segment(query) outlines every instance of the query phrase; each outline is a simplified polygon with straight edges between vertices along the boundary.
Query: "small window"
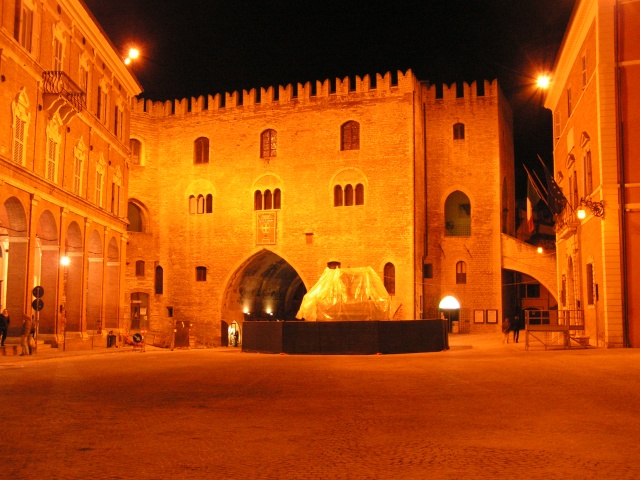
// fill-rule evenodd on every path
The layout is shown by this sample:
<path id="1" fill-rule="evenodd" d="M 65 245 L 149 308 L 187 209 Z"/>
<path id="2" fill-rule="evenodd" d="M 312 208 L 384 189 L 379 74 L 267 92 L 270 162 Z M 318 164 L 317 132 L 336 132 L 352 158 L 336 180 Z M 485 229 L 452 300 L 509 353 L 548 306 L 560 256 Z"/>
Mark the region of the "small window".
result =
<path id="1" fill-rule="evenodd" d="M 276 209 L 281 209 L 281 193 L 280 189 L 275 189 L 273 193 L 273 208 Z"/>
<path id="2" fill-rule="evenodd" d="M 195 196 L 193 195 L 192 194 L 189 198 L 189 213 L 192 214 L 196 214 L 197 212 L 197 200 Z"/>
<path id="3" fill-rule="evenodd" d="M 161 266 L 157 266 L 155 270 L 155 294 L 159 295 L 164 293 L 163 292 L 163 269 Z"/>
<path id="4" fill-rule="evenodd" d="M 581 60 L 582 66 L 582 85 L 583 89 L 586 88 L 588 81 L 587 63 L 587 59 L 586 52 L 582 57 L 582 62 Z"/>
<path id="5" fill-rule="evenodd" d="M 595 300 L 595 292 L 594 271 L 594 267 L 593 263 L 587 263 L 586 266 L 587 300 L 587 304 L 592 307 L 595 303 L 594 298 Z"/>
<path id="6" fill-rule="evenodd" d="M 433 265 L 431 264 L 423 264 L 423 278 L 428 279 L 434 278 L 433 277 Z"/>
<path id="7" fill-rule="evenodd" d="M 562 306 L 566 306 L 567 302 L 567 283 L 566 274 L 563 274 L 561 278 L 561 300 Z"/>
<path id="8" fill-rule="evenodd" d="M 445 236 L 471 236 L 471 206 L 469 198 L 461 191 L 457 190 L 449 195 L 445 202 Z"/>
<path id="9" fill-rule="evenodd" d="M 202 282 L 206 281 L 207 272 L 207 268 L 203 266 L 197 266 L 196 269 L 196 281 Z"/>
<path id="10" fill-rule="evenodd" d="M 566 92 L 567 92 L 567 101 L 568 117 L 571 117 L 572 111 L 572 95 L 571 88 L 568 88 Z"/>
<path id="11" fill-rule="evenodd" d="M 207 194 L 205 202 L 205 213 L 212 213 L 212 207 L 213 203 L 212 198 L 212 194 Z"/>
<path id="12" fill-rule="evenodd" d="M 263 208 L 263 201 L 262 192 L 258 190 L 254 193 L 254 210 L 262 210 Z"/>
<path id="13" fill-rule="evenodd" d="M 453 136 L 455 140 L 460 140 L 465 139 L 465 125 L 462 123 L 457 123 L 453 125 Z"/>
<path id="14" fill-rule="evenodd" d="M 359 150 L 359 123 L 355 121 L 349 121 L 342 125 L 341 130 L 341 150 Z"/>
<path id="15" fill-rule="evenodd" d="M 334 188 L 334 206 L 343 206 L 343 191 L 342 186 L 338 185 L 337 184 Z"/>
<path id="16" fill-rule="evenodd" d="M 465 284 L 467 283 L 466 272 L 466 262 L 462 261 L 458 261 L 456 265 L 456 284 Z"/>
<path id="17" fill-rule="evenodd" d="M 593 191 L 593 185 L 592 162 L 591 150 L 586 150 L 584 154 L 584 191 L 585 195 L 590 195 Z"/>
<path id="18" fill-rule="evenodd" d="M 277 143 L 277 133 L 274 129 L 270 129 L 265 131 L 261 134 L 261 158 L 267 158 L 276 157 Z"/>
<path id="19" fill-rule="evenodd" d="M 389 295 L 395 295 L 395 266 L 391 263 L 387 263 L 384 267 L 384 285 Z"/>
<path id="20" fill-rule="evenodd" d="M 361 183 L 356 186 L 355 193 L 355 204 L 358 205 L 363 205 L 364 203 L 364 187 Z"/>
<path id="21" fill-rule="evenodd" d="M 273 202 L 272 194 L 270 190 L 266 190 L 264 193 L 264 209 L 267 210 L 271 210 L 273 206 L 272 200 Z"/>
<path id="22" fill-rule="evenodd" d="M 194 164 L 204 164 L 209 163 L 209 139 L 205 137 L 201 137 L 196 139 L 194 143 Z"/>
<path id="23" fill-rule="evenodd" d="M 138 276 L 144 276 L 145 264 L 145 262 L 141 260 L 137 260 L 135 266 L 135 275 Z"/>
<path id="24" fill-rule="evenodd" d="M 197 200 L 197 213 L 199 214 L 203 214 L 205 210 L 205 200 L 203 195 L 198 195 Z"/>
<path id="25" fill-rule="evenodd" d="M 345 187 L 344 194 L 344 205 L 347 206 L 353 206 L 354 202 L 354 193 L 353 188 L 350 184 Z"/>

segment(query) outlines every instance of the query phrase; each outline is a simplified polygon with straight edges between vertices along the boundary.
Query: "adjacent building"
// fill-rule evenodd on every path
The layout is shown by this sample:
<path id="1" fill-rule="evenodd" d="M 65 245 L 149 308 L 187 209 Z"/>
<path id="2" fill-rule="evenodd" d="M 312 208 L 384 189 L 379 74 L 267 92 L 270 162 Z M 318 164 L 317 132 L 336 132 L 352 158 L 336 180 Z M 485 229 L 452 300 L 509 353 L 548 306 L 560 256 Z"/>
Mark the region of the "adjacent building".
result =
<path id="1" fill-rule="evenodd" d="M 80 0 L 1 0 L 0 12 L 0 308 L 7 308 L 12 319 L 10 335 L 19 335 L 22 313 L 38 318 L 39 334 L 58 343 L 122 327 L 129 171 L 129 138 L 131 99 L 142 91 L 136 80 L 126 69 L 120 56 Z M 43 288 L 42 305 L 33 304 L 33 290 L 37 285 Z"/>
<path id="2" fill-rule="evenodd" d="M 640 25 L 640 0 L 578 0 L 557 58 L 553 79 L 545 104 L 553 113 L 554 149 L 554 177 L 568 203 L 561 214 L 556 216 L 559 299 L 559 308 L 584 317 L 586 332 L 591 344 L 605 347 L 640 346 L 640 253 L 640 89 L 640 43 L 637 38 Z"/>

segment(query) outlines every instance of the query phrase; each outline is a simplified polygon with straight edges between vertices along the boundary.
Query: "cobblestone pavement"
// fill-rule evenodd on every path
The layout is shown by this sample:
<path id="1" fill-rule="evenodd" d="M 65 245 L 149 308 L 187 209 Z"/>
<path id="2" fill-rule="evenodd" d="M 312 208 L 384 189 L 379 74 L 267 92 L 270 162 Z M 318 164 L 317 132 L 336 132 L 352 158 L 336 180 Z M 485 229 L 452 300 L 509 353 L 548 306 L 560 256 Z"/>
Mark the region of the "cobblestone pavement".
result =
<path id="1" fill-rule="evenodd" d="M 342 356 L 299 356 L 250 354 L 227 348 L 174 351 L 149 349 L 144 353 L 127 352 L 72 355 L 56 354 L 0 358 L 0 454 L 3 479 L 27 479 L 285 479 L 635 479 L 640 477 L 640 349 L 524 351 L 524 344 L 501 344 L 501 335 L 452 335 L 450 351 L 407 355 Z"/>

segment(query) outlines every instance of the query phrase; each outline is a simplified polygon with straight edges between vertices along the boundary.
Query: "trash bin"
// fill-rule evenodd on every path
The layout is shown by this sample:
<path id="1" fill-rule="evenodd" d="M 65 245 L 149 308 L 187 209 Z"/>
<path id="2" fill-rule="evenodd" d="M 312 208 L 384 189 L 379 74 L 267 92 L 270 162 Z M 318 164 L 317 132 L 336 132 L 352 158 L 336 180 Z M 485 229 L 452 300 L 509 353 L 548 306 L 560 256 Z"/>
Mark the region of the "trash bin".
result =
<path id="1" fill-rule="evenodd" d="M 107 336 L 107 348 L 115 347 L 116 345 L 116 336 L 113 332 L 111 330 Z"/>

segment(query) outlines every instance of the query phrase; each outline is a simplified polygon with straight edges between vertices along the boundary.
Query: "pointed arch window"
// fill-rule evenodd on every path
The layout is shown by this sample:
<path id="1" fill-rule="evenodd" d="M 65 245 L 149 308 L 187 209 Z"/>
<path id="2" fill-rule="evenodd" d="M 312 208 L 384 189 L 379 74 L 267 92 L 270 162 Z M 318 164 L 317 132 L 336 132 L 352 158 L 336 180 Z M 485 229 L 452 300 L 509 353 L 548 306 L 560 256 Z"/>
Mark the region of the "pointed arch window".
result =
<path id="1" fill-rule="evenodd" d="M 205 200 L 205 213 L 212 213 L 213 202 L 212 198 L 212 194 L 207 194 Z"/>
<path id="2" fill-rule="evenodd" d="M 261 149 L 260 158 L 267 158 L 276 157 L 277 149 L 277 133 L 274 129 L 269 129 L 264 131 L 261 135 Z"/>
<path id="3" fill-rule="evenodd" d="M 263 196 L 261 191 L 257 190 L 254 194 L 254 210 L 262 210 L 263 208 Z"/>
<path id="4" fill-rule="evenodd" d="M 198 195 L 197 200 L 197 213 L 199 214 L 203 214 L 205 210 L 205 200 L 203 195 Z"/>
<path id="5" fill-rule="evenodd" d="M 395 267 L 393 263 L 386 263 L 384 267 L 383 278 L 384 276 L 384 285 L 389 295 L 395 295 Z"/>
<path id="6" fill-rule="evenodd" d="M 190 195 L 189 200 L 189 213 L 192 214 L 196 214 L 197 212 L 197 200 L 195 196 L 194 195 Z"/>
<path id="7" fill-rule="evenodd" d="M 198 137 L 194 142 L 194 164 L 204 164 L 209 163 L 209 139 L 205 137 Z"/>
<path id="8" fill-rule="evenodd" d="M 159 295 L 164 293 L 163 292 L 163 268 L 160 266 L 156 266 L 155 271 L 155 294 Z"/>
<path id="9" fill-rule="evenodd" d="M 465 139 L 465 125 L 459 122 L 453 125 L 453 136 L 454 140 L 461 140 Z"/>
<path id="10" fill-rule="evenodd" d="M 458 261 L 456 265 L 456 284 L 465 284 L 467 283 L 467 279 L 466 275 L 467 271 L 466 262 L 462 261 Z"/>
<path id="11" fill-rule="evenodd" d="M 360 124 L 355 121 L 349 121 L 342 125 L 341 130 L 341 150 L 358 150 L 360 145 L 359 143 L 360 133 Z"/>

